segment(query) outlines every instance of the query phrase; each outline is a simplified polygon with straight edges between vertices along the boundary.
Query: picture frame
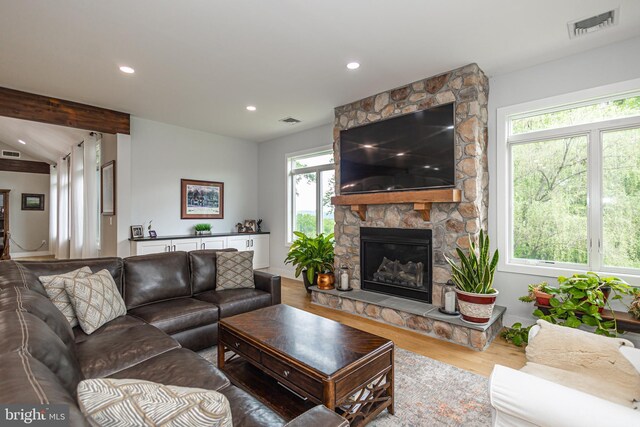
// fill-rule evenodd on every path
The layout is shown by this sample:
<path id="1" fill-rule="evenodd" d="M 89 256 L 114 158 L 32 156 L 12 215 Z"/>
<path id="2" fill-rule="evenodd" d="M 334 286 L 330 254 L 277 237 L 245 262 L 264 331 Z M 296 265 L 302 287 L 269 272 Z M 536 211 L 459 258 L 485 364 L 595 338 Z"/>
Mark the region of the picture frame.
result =
<path id="1" fill-rule="evenodd" d="M 149 230 L 148 233 L 149 233 L 149 237 L 152 238 L 157 238 L 157 234 L 155 230 Z"/>
<path id="2" fill-rule="evenodd" d="M 45 205 L 45 194 L 22 193 L 22 205 L 21 210 L 30 211 L 44 211 Z"/>
<path id="3" fill-rule="evenodd" d="M 245 233 L 251 233 L 256 232 L 257 228 L 256 224 L 256 220 L 252 219 L 249 220 L 245 219 L 243 227 Z"/>
<path id="4" fill-rule="evenodd" d="M 134 239 L 144 238 L 143 226 L 141 225 L 133 225 L 130 227 L 131 231 L 131 238 Z"/>
<path id="5" fill-rule="evenodd" d="M 224 183 L 222 182 L 181 179 L 181 219 L 224 219 Z"/>
<path id="6" fill-rule="evenodd" d="M 100 194 L 101 214 L 105 216 L 116 215 L 116 186 L 115 163 L 115 159 L 106 163 L 101 166 L 101 189 Z"/>

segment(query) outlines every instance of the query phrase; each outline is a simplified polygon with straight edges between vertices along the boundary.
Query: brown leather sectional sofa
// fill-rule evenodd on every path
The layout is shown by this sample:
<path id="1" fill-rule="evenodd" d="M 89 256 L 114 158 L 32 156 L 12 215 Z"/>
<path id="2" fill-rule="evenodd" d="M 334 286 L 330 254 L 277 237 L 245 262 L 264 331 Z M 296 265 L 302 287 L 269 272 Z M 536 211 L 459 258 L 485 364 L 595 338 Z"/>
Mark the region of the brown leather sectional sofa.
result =
<path id="1" fill-rule="evenodd" d="M 280 277 L 255 271 L 255 289 L 216 290 L 215 251 L 196 251 L 188 253 L 177 252 L 126 258 L 110 258 L 37 262 L 0 261 L 0 403 L 69 404 L 71 425 L 88 425 L 75 400 L 77 384 L 85 378 L 134 378 L 173 385 L 217 390 L 227 397 L 231 406 L 234 426 L 282 426 L 287 423 L 277 414 L 247 393 L 232 385 L 216 365 L 193 352 L 217 344 L 218 319 L 280 303 Z M 123 296 L 129 313 L 106 324 L 89 336 L 78 327 L 72 329 L 64 316 L 50 301 L 37 277 L 70 271 L 86 265 L 96 272 L 105 268 L 110 272 Z M 288 426 L 344 426 L 347 421 L 320 405 L 290 422 Z"/>

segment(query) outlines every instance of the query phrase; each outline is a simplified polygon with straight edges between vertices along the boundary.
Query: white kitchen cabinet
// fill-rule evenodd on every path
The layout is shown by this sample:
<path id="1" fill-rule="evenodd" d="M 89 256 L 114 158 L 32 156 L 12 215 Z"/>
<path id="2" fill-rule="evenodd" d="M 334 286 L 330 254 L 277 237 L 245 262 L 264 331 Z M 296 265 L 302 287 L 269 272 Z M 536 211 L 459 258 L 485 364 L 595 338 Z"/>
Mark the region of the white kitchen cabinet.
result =
<path id="1" fill-rule="evenodd" d="M 270 263 L 269 252 L 269 234 L 261 234 L 251 236 L 250 249 L 254 251 L 254 256 L 253 261 L 254 269 L 260 269 L 269 267 Z"/>
<path id="2" fill-rule="evenodd" d="M 200 249 L 201 239 L 199 238 L 194 238 L 192 239 L 176 239 L 172 240 L 172 251 L 185 251 L 187 252 Z"/>
<path id="3" fill-rule="evenodd" d="M 234 248 L 240 251 L 245 251 L 250 250 L 250 235 L 240 235 L 238 236 L 231 236 L 227 237 L 227 248 Z"/>
<path id="4" fill-rule="evenodd" d="M 199 249 L 225 249 L 227 246 L 227 237 L 202 237 L 200 241 Z"/>
<path id="5" fill-rule="evenodd" d="M 138 241 L 140 242 L 132 241 L 131 244 L 131 255 L 145 255 L 166 252 L 170 251 L 171 240 L 148 240 L 146 241 Z"/>

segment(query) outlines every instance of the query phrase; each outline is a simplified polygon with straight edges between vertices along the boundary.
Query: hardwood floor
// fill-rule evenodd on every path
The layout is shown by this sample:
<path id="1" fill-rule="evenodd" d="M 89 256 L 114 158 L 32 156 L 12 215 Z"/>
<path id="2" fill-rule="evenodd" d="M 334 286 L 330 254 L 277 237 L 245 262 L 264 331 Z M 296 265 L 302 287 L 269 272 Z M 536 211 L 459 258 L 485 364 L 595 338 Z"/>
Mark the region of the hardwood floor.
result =
<path id="1" fill-rule="evenodd" d="M 396 346 L 484 376 L 489 376 L 495 364 L 499 364 L 517 369 L 521 368 L 525 362 L 524 350 L 516 347 L 497 337 L 489 347 L 484 352 L 478 352 L 465 347 L 426 336 L 410 331 L 337 310 L 311 304 L 310 297 L 306 292 L 302 282 L 285 278 L 282 278 L 282 303 L 289 305 L 392 340 Z"/>

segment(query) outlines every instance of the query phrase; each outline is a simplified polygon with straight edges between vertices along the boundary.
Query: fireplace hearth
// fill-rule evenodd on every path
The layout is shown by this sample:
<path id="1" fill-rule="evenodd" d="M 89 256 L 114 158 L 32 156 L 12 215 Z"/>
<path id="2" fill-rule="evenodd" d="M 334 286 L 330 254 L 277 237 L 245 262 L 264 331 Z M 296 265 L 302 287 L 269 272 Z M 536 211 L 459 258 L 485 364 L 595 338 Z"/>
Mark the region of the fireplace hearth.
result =
<path id="1" fill-rule="evenodd" d="M 361 226 L 360 231 L 361 277 L 361 289 L 427 302 L 431 302 L 431 270 L 432 242 L 430 229 L 371 228 Z"/>

